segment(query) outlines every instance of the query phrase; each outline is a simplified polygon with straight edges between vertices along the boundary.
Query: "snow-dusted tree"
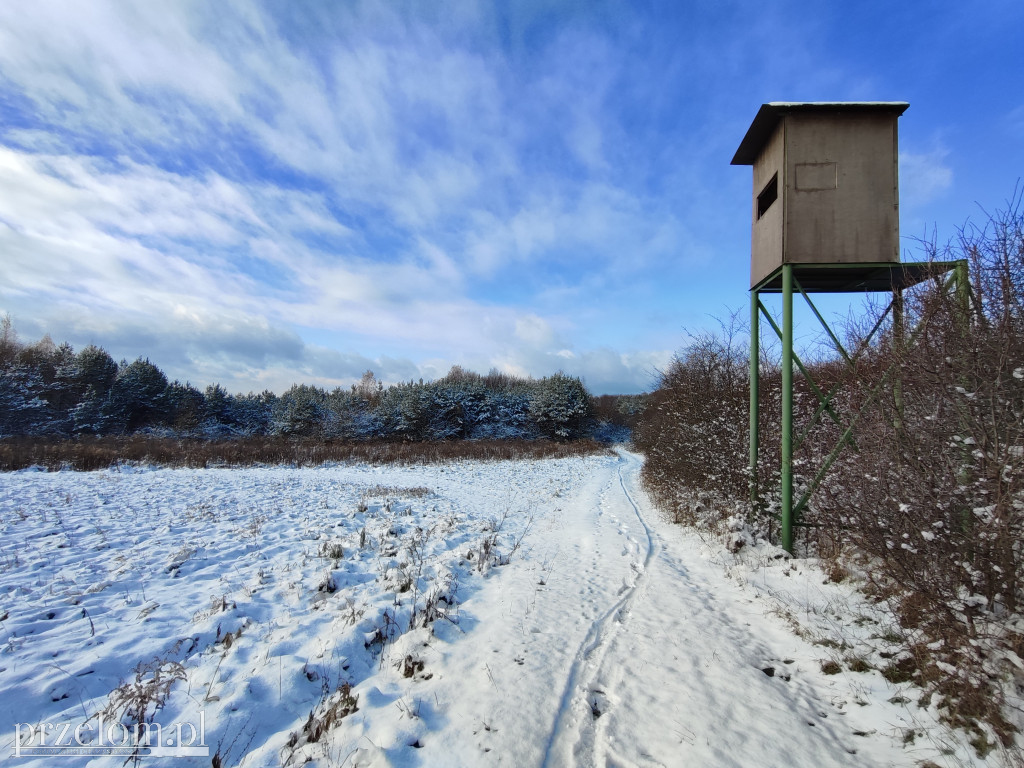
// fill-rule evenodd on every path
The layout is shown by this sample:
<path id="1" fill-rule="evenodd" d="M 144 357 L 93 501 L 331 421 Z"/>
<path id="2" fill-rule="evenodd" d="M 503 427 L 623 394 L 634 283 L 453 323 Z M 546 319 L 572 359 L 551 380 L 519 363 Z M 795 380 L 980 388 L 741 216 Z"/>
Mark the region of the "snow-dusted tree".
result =
<path id="1" fill-rule="evenodd" d="M 54 376 L 52 382 L 48 385 L 45 397 L 54 413 L 54 417 L 57 421 L 58 431 L 63 434 L 69 434 L 73 424 L 71 416 L 71 412 L 78 403 L 81 397 L 76 378 L 77 372 L 77 358 L 70 344 L 62 343 L 56 349 L 52 359 L 54 367 Z"/>
<path id="2" fill-rule="evenodd" d="M 49 335 L 45 334 L 37 343 L 22 346 L 17 355 L 16 361 L 17 367 L 34 370 L 45 383 L 51 383 L 56 376 L 56 368 L 60 361 L 61 354 Z"/>
<path id="3" fill-rule="evenodd" d="M 535 437 L 537 433 L 532 421 L 530 411 L 531 394 L 527 387 L 505 391 L 489 392 L 482 407 L 483 413 L 474 426 L 471 436 L 475 438 L 522 439 Z"/>
<path id="4" fill-rule="evenodd" d="M 375 404 L 377 400 L 383 392 L 383 383 L 376 379 L 373 370 L 367 370 L 363 374 L 359 383 L 353 385 L 352 389 L 354 394 L 371 404 Z"/>
<path id="5" fill-rule="evenodd" d="M 468 408 L 471 398 L 468 388 L 440 380 L 425 390 L 426 409 L 428 416 L 425 427 L 425 437 L 432 440 L 446 440 L 462 438 L 468 434 L 469 420 Z"/>
<path id="6" fill-rule="evenodd" d="M 447 375 L 432 385 L 431 400 L 431 416 L 428 430 L 432 439 L 457 439 L 471 437 L 491 419 L 496 418 L 497 414 L 489 408 L 488 397 L 489 393 L 482 377 L 478 374 L 464 370 L 459 366 L 453 366 Z"/>
<path id="7" fill-rule="evenodd" d="M 237 420 L 234 410 L 235 403 L 233 397 L 219 384 L 215 383 L 207 386 L 203 394 L 202 432 L 208 436 L 223 436 L 237 431 Z"/>
<path id="8" fill-rule="evenodd" d="M 75 383 L 82 395 L 91 387 L 97 397 L 105 398 L 109 393 L 117 376 L 118 366 L 111 356 L 103 349 L 93 345 L 89 345 L 80 350 L 75 359 L 74 364 L 75 371 L 74 376 Z"/>
<path id="9" fill-rule="evenodd" d="M 81 399 L 70 412 L 72 431 L 76 434 L 87 434 L 94 435 L 103 434 L 106 430 L 107 419 L 105 414 L 107 402 L 107 397 L 98 393 L 90 385 L 83 394 Z"/>
<path id="10" fill-rule="evenodd" d="M 12 435 L 16 434 L 38 436 L 60 434 L 68 428 L 68 410 L 74 403 L 66 375 L 66 369 L 74 357 L 73 350 L 67 345 L 56 346 L 48 335 L 34 344 L 25 345 L 18 343 L 9 319 L 5 317 L 0 335 L 0 373 L 2 377 L 0 403 L 3 413 L 0 417 L 0 433 Z"/>
<path id="11" fill-rule="evenodd" d="M 72 432 L 88 434 L 99 434 L 105 431 L 104 410 L 118 372 L 118 365 L 105 350 L 90 344 L 78 352 L 73 363 L 73 378 L 76 403 L 71 411 Z"/>
<path id="12" fill-rule="evenodd" d="M 42 401 L 43 407 L 37 413 L 31 434 L 40 435 L 60 434 L 66 431 L 69 425 L 68 410 L 73 406 L 74 396 L 72 384 L 69 380 L 69 368 L 74 359 L 74 352 L 68 344 L 57 346 L 47 334 L 36 343 L 22 346 L 18 352 L 16 363 L 10 372 L 21 380 L 24 388 Z"/>
<path id="13" fill-rule="evenodd" d="M 384 431 L 379 412 L 374 405 L 375 400 L 371 401 L 357 391 L 357 387 L 353 386 L 349 391 L 337 387 L 329 396 L 330 407 L 335 416 L 337 427 L 337 437 L 359 440 L 382 436 Z"/>
<path id="14" fill-rule="evenodd" d="M 167 406 L 165 395 L 168 385 L 167 378 L 159 368 L 146 359 L 140 358 L 122 367 L 113 383 L 108 399 L 102 409 L 102 432 L 124 434 L 162 423 L 166 415 L 165 410 Z"/>
<path id="15" fill-rule="evenodd" d="M 321 437 L 332 429 L 334 417 L 328 405 L 327 393 L 319 387 L 304 385 L 294 385 L 278 398 L 273 408 L 272 429 L 274 434 L 286 436 Z"/>
<path id="16" fill-rule="evenodd" d="M 207 386 L 204 392 L 205 412 L 207 417 L 223 423 L 229 421 L 232 396 L 218 382 Z"/>
<path id="17" fill-rule="evenodd" d="M 426 428 L 430 415 L 430 404 L 428 395 L 423 385 L 410 382 L 392 386 L 383 392 L 376 407 L 384 431 L 387 436 L 410 440 L 423 440 L 426 436 Z"/>
<path id="18" fill-rule="evenodd" d="M 40 395 L 43 389 L 42 381 L 34 372 L 22 370 L 12 371 L 0 371 L 0 436 L 25 435 L 37 436 L 47 434 L 52 427 L 52 419 L 48 404 Z"/>
<path id="19" fill-rule="evenodd" d="M 232 423 L 238 434 L 245 436 L 261 435 L 270 434 L 274 407 L 278 401 L 278 397 L 272 392 L 266 391 L 260 394 L 235 395 L 232 399 L 232 407 L 230 411 Z"/>
<path id="20" fill-rule="evenodd" d="M 165 413 L 163 422 L 180 434 L 189 435 L 196 433 L 204 423 L 205 415 L 205 402 L 203 393 L 189 383 L 181 384 L 177 380 L 168 385 L 164 396 L 165 404 Z"/>
<path id="21" fill-rule="evenodd" d="M 534 384 L 530 400 L 530 416 L 538 431 L 542 436 L 561 440 L 582 437 L 588 428 L 591 416 L 591 407 L 590 396 L 580 379 L 559 372 L 550 377 L 542 379 Z"/>

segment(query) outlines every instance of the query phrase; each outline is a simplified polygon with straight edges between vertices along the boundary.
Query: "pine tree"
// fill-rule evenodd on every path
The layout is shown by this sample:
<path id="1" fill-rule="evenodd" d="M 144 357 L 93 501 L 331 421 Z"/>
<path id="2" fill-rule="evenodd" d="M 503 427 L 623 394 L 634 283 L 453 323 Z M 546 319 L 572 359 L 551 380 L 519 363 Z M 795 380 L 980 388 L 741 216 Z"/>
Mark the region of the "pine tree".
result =
<path id="1" fill-rule="evenodd" d="M 564 440 L 583 436 L 589 426 L 592 410 L 589 394 L 580 380 L 559 372 L 538 382 L 530 399 L 530 414 L 540 434 L 546 437 Z"/>
<path id="2" fill-rule="evenodd" d="M 139 359 L 122 367 L 113 383 L 109 396 L 102 410 L 104 432 L 128 434 L 163 423 L 166 418 L 166 393 L 168 386 L 167 378 L 160 369 L 147 360 Z"/>

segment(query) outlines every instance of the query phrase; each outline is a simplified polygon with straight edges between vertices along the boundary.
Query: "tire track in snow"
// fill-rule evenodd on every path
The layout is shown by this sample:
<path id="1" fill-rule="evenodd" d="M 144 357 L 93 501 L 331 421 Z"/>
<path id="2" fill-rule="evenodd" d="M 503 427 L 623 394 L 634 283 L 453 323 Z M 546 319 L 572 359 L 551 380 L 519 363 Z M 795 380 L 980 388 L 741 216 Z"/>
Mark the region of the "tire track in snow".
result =
<path id="1" fill-rule="evenodd" d="M 612 641 L 627 619 L 630 607 L 648 580 L 650 567 L 660 552 L 660 541 L 648 524 L 626 486 L 622 472 L 624 466 L 638 464 L 637 459 L 617 450 L 619 457 L 617 476 L 619 487 L 645 533 L 647 540 L 647 549 L 643 563 L 633 583 L 626 588 L 608 610 L 593 622 L 576 654 L 568 675 L 552 731 L 549 737 L 542 764 L 546 768 L 562 765 L 559 759 L 584 750 L 593 756 L 597 740 L 596 722 L 599 716 L 595 711 L 593 684 L 601 668 L 603 660 Z M 602 501 L 602 507 L 607 506 L 607 501 Z"/>

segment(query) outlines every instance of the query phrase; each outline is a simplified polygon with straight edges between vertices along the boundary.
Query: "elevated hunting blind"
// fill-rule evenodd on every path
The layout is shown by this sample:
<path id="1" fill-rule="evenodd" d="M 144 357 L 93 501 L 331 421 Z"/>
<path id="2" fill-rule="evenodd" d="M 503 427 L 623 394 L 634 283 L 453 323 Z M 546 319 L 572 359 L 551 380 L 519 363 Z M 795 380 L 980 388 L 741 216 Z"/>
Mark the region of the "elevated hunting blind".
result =
<path id="1" fill-rule="evenodd" d="M 751 502 L 761 505 L 758 479 L 760 318 L 765 317 L 781 342 L 781 415 L 780 526 L 782 546 L 792 553 L 794 525 L 800 525 L 800 515 L 844 446 L 849 445 L 860 413 L 845 417 L 836 411 L 837 386 L 826 392 L 817 385 L 793 348 L 793 294 L 801 294 L 844 361 L 852 367 L 889 316 L 895 346 L 913 342 L 920 328 L 905 339 L 902 290 L 932 278 L 941 283 L 946 271 L 955 273 L 943 286 L 956 288 L 967 305 L 967 262 L 900 262 L 897 120 L 909 106 L 906 102 L 775 102 L 762 105 L 732 159 L 732 165 L 753 165 L 751 262 L 750 439 Z M 858 349 L 848 352 L 809 298 L 811 293 L 883 292 L 891 292 L 892 301 Z M 794 477 L 793 455 L 816 424 L 827 416 L 842 430 L 839 442 L 812 477 Z M 819 404 L 800 435 L 794 436 L 793 391 L 794 366 L 803 376 Z M 761 293 L 782 294 L 781 328 L 761 301 Z M 897 371 L 889 370 L 883 378 L 892 377 L 898 410 L 902 408 L 902 389 Z M 861 406 L 868 407 L 879 392 L 879 384 Z M 793 491 L 798 485 L 802 495 L 796 500 Z"/>

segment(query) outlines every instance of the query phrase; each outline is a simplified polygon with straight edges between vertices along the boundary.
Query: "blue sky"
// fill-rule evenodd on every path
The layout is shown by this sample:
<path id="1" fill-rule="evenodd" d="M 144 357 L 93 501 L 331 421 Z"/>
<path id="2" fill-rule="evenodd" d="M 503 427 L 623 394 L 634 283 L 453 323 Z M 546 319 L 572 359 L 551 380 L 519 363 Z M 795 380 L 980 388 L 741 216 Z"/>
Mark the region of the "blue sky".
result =
<path id="1" fill-rule="evenodd" d="M 690 334 L 748 303 L 750 169 L 728 163 L 760 104 L 770 101 L 902 100 L 912 105 L 900 120 L 901 228 L 907 257 L 917 258 L 913 238 L 936 229 L 941 240 L 1010 197 L 1024 170 L 1024 68 L 1019 51 L 1024 4 L 1013 2 L 539 2 L 52 2 L 0 3 L 0 313 L 9 313 L 22 338 L 101 344 L 117 358 L 149 357 L 172 378 L 239 391 L 282 390 L 296 382 L 344 387 L 370 368 L 386 381 L 436 378 L 453 365 L 543 377 L 558 370 L 582 376 L 593 393 L 643 392 Z"/>

